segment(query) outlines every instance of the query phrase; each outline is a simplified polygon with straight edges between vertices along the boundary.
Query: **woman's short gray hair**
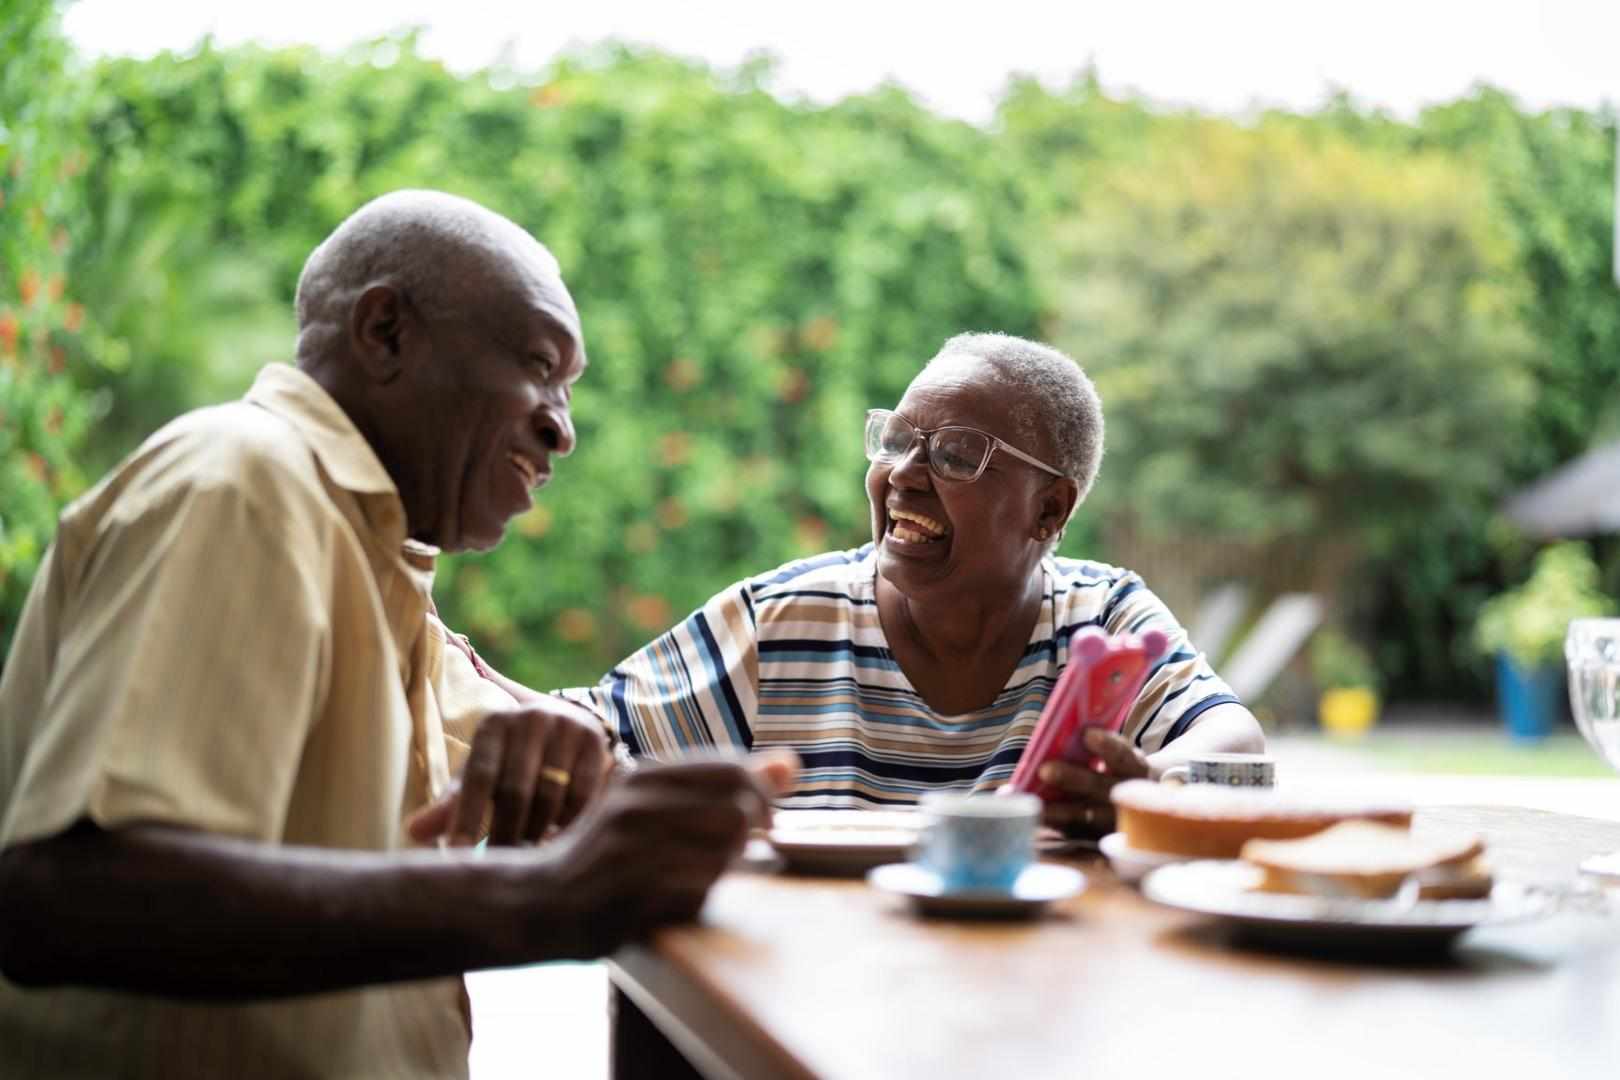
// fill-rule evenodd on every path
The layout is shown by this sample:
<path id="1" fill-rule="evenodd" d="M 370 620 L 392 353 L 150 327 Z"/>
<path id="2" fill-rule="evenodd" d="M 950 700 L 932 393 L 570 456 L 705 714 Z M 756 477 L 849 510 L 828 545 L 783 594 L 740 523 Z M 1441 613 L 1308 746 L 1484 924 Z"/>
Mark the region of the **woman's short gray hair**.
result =
<path id="1" fill-rule="evenodd" d="M 1014 392 L 1009 397 L 1012 421 L 1025 450 L 1034 454 L 1041 445 L 1052 447 L 1056 458 L 1049 463 L 1077 481 L 1080 501 L 1086 497 L 1097 475 L 1104 449 L 1104 422 L 1100 398 L 1091 380 L 1074 360 L 1051 346 L 1002 333 L 963 333 L 948 339 L 930 363 L 952 354 L 964 354 L 983 360 L 992 370 L 997 381 Z"/>

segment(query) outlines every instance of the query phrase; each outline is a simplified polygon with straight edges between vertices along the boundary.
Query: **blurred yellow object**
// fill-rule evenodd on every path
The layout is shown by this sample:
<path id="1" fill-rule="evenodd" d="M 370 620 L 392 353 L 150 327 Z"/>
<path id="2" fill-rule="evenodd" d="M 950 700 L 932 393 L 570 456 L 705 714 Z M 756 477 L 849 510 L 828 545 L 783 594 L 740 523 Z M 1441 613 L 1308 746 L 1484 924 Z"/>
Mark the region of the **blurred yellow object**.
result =
<path id="1" fill-rule="evenodd" d="M 1372 727 L 1377 718 L 1379 707 L 1378 697 L 1375 691 L 1364 687 L 1333 688 L 1324 691 L 1319 700 L 1319 721 L 1323 730 L 1334 736 L 1359 737 Z"/>

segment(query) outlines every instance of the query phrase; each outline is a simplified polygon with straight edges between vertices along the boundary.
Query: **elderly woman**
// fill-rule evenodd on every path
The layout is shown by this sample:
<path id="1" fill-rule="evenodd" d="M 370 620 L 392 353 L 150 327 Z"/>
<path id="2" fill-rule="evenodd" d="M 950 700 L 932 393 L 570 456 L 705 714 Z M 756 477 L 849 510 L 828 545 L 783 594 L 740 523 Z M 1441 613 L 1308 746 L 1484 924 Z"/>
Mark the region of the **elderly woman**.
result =
<path id="1" fill-rule="evenodd" d="M 991 791 L 1007 781 L 1068 658 L 1070 637 L 1080 627 L 1099 626 L 1113 634 L 1160 628 L 1172 643 L 1130 709 L 1121 734 L 1095 740 L 1109 770 L 1104 775 L 1053 762 L 1044 778 L 1070 796 L 1046 806 L 1046 822 L 1069 831 L 1095 833 L 1112 827 L 1108 789 L 1123 778 L 1153 776 L 1193 752 L 1261 750 L 1260 726 L 1215 673 L 1165 606 L 1127 569 L 1053 556 L 1061 532 L 1096 477 L 1103 447 L 1103 419 L 1098 394 L 1074 361 L 1048 346 L 1000 334 L 954 336 L 918 374 L 894 410 L 871 410 L 865 427 L 873 543 L 799 561 L 736 584 L 614 669 L 595 689 L 568 693 L 604 717 L 636 756 L 666 757 L 696 746 L 788 747 L 800 754 L 804 769 L 782 806 L 863 807 L 910 803 L 931 789 Z"/>

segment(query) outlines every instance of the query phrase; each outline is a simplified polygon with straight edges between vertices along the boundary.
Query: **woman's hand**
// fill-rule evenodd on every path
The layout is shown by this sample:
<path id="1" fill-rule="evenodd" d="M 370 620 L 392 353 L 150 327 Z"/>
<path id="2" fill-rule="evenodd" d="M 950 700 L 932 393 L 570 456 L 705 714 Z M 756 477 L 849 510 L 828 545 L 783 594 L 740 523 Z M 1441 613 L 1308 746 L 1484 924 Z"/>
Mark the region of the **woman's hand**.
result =
<path id="1" fill-rule="evenodd" d="M 1082 766 L 1058 760 L 1048 762 L 1040 768 L 1039 779 L 1063 793 L 1061 798 L 1046 802 L 1042 821 L 1069 836 L 1100 837 L 1115 830 L 1115 814 L 1110 798 L 1111 789 L 1122 780 L 1150 777 L 1150 769 L 1147 757 L 1124 736 L 1094 728 L 1084 732 L 1084 746 L 1103 760 L 1105 771 L 1096 772 Z"/>

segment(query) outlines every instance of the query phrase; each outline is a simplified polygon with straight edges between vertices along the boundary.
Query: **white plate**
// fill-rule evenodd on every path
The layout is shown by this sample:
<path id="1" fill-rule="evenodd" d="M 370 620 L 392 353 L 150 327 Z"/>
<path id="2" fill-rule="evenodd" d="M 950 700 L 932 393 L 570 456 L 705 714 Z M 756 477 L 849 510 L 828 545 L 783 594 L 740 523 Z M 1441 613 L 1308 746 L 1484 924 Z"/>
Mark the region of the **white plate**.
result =
<path id="1" fill-rule="evenodd" d="M 916 809 L 888 810 L 776 810 L 766 838 L 779 857 L 793 870 L 810 873 L 858 876 L 876 866 L 911 859 L 915 845 L 928 818 Z M 1068 839 L 1052 831 L 1043 829 L 1036 839 L 1036 851 L 1043 855 L 1059 855 L 1095 849 L 1095 841 Z"/>
<path id="2" fill-rule="evenodd" d="M 876 866 L 909 858 L 924 821 L 917 811 L 805 810 L 777 810 L 767 837 L 774 850 L 794 869 L 815 873 L 859 875 Z"/>
<path id="3" fill-rule="evenodd" d="M 1099 842 L 1100 851 L 1109 861 L 1117 877 L 1125 883 L 1136 884 L 1148 873 L 1160 867 L 1191 861 L 1191 857 L 1141 850 L 1130 847 L 1123 833 L 1115 832 L 1104 836 Z"/>
<path id="4" fill-rule="evenodd" d="M 1605 885 L 1612 887 L 1620 886 L 1620 852 L 1612 852 L 1607 854 L 1591 856 L 1582 861 L 1579 866 L 1582 872 L 1595 878 Z"/>
<path id="5" fill-rule="evenodd" d="M 946 891 L 937 874 L 917 864 L 908 862 L 881 866 L 871 870 L 866 879 L 876 888 L 909 898 L 920 913 L 931 914 L 986 917 L 1027 916 L 1037 913 L 1051 902 L 1076 895 L 1086 887 L 1086 879 L 1080 871 L 1072 867 L 1050 863 L 1033 863 L 1023 871 L 1010 889 Z"/>
<path id="6" fill-rule="evenodd" d="M 1312 946 L 1379 946 L 1404 948 L 1443 945 L 1470 928 L 1538 918 L 1553 911 L 1553 897 L 1514 883 L 1497 882 L 1488 899 L 1411 902 L 1325 898 L 1253 891 L 1263 875 L 1259 868 L 1237 861 L 1201 860 L 1162 867 L 1149 873 L 1142 882 L 1142 893 L 1153 901 L 1178 909 L 1223 918 L 1253 934 L 1288 944 Z"/>

